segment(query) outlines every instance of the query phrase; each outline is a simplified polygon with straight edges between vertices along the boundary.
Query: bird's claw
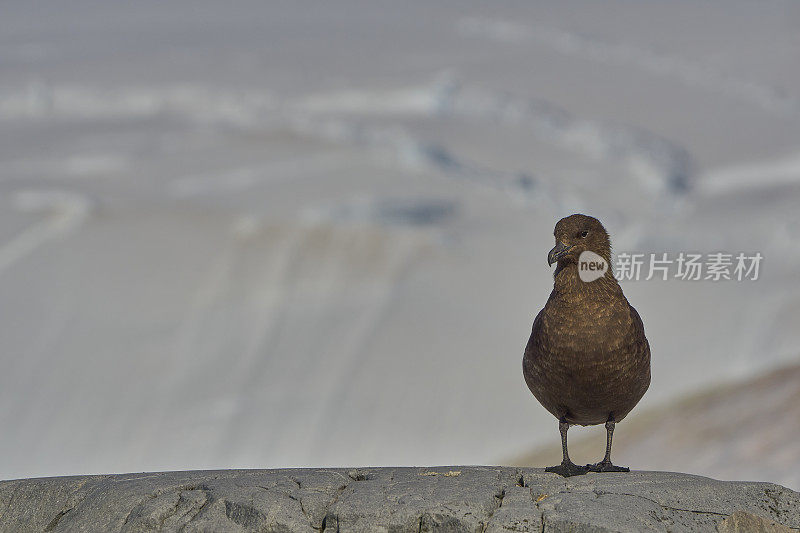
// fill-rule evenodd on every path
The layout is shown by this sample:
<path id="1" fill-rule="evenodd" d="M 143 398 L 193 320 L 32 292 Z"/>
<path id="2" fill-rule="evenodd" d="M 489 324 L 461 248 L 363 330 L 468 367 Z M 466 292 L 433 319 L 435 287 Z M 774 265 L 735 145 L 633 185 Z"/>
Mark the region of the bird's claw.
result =
<path id="1" fill-rule="evenodd" d="M 593 464 L 587 464 L 586 467 L 587 470 L 593 472 L 630 472 L 630 468 L 626 467 L 613 465 L 610 461 L 603 461 Z"/>
<path id="2" fill-rule="evenodd" d="M 564 477 L 568 477 L 586 474 L 589 471 L 587 467 L 577 465 L 569 461 L 563 462 L 560 465 L 548 467 L 544 470 L 547 472 L 555 473 Z"/>

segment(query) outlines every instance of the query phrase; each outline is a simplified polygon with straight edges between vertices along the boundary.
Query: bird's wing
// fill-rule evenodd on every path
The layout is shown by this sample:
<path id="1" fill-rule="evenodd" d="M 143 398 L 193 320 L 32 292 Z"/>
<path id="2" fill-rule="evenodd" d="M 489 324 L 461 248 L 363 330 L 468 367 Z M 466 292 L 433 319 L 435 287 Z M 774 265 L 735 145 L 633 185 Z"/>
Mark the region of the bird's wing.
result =
<path id="1" fill-rule="evenodd" d="M 631 316 L 634 325 L 633 329 L 635 337 L 635 344 L 638 348 L 637 353 L 639 360 L 646 360 L 649 369 L 650 355 L 650 348 L 649 343 L 646 337 L 643 322 L 639 314 L 635 308 L 629 304 Z"/>
<path id="2" fill-rule="evenodd" d="M 643 322 L 638 312 L 633 306 L 628 303 L 632 320 L 634 325 L 634 330 L 638 337 L 646 341 Z"/>
<path id="3" fill-rule="evenodd" d="M 542 316 L 545 309 L 541 309 L 534 320 L 530 337 L 525 349 L 525 360 L 533 360 L 539 355 L 539 351 L 536 340 L 540 338 L 542 327 Z"/>

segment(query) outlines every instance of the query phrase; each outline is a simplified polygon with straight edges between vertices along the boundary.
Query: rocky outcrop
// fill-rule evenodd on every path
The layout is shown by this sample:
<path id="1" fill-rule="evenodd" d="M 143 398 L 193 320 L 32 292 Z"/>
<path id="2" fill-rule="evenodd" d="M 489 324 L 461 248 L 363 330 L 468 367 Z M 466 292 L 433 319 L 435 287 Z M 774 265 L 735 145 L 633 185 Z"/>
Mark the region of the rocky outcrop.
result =
<path id="1" fill-rule="evenodd" d="M 173 472 L 32 479 L 0 482 L 0 531 L 107 531 L 122 532 L 157 531 L 394 532 L 451 531 L 488 532 L 513 531 L 788 531 L 800 528 L 800 494 L 775 484 L 750 482 L 725 482 L 687 474 L 655 472 L 593 474 L 565 479 L 539 469 L 473 466 L 467 467 L 244 470 Z"/>

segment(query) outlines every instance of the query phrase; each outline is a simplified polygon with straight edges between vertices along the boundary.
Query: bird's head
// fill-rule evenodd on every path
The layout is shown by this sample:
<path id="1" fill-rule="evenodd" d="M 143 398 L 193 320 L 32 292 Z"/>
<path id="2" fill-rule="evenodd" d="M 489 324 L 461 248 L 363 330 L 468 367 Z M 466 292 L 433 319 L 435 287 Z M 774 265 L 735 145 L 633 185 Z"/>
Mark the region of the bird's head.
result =
<path id="1" fill-rule="evenodd" d="M 585 251 L 591 251 L 601 256 L 610 264 L 610 257 L 611 247 L 609 235 L 599 220 L 593 217 L 581 214 L 574 214 L 557 221 L 554 231 L 556 246 L 548 253 L 548 264 L 559 263 L 559 269 L 571 263 L 577 263 L 581 253 Z"/>

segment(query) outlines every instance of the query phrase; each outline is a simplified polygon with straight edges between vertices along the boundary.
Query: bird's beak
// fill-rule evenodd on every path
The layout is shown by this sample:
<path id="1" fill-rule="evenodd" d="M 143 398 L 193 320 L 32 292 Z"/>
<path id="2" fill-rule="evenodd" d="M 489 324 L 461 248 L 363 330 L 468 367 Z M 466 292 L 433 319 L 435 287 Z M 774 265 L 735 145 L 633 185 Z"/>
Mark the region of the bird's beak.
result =
<path id="1" fill-rule="evenodd" d="M 561 242 L 557 241 L 556 245 L 548 254 L 548 264 L 549 266 L 556 262 L 565 255 L 571 250 L 572 246 L 567 246 Z"/>

